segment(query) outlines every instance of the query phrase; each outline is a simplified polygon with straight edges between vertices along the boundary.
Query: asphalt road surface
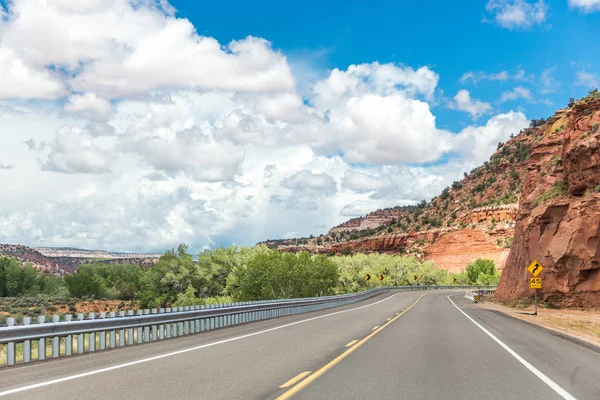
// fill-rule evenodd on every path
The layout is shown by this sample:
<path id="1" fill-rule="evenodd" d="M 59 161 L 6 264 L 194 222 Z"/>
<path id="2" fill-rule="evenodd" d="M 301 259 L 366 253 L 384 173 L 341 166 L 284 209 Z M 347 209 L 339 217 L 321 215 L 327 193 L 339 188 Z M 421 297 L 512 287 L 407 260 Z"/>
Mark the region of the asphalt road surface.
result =
<path id="1" fill-rule="evenodd" d="M 543 330 L 481 308 L 463 298 L 459 292 L 416 292 L 388 293 L 357 304 L 318 312 L 269 320 L 158 342 L 8 369 L 0 370 L 0 397 L 12 399 L 263 399 L 522 399 L 600 399 L 600 353 L 550 334 Z"/>

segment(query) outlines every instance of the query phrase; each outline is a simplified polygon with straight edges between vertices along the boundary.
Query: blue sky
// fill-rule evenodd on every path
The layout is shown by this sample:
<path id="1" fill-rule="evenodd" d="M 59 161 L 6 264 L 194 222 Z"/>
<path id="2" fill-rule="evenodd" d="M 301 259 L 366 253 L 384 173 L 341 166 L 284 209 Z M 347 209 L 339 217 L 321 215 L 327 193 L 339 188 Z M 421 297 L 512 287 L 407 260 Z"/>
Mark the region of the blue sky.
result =
<path id="1" fill-rule="evenodd" d="M 506 0 L 464 1 L 450 7 L 444 2 L 320 1 L 207 2 L 172 0 L 0 0 L 0 185 L 4 199 L 0 204 L 0 242 L 42 246 L 57 246 L 159 252 L 185 241 L 193 251 L 234 243 L 248 246 L 267 239 L 317 235 L 348 219 L 382 208 L 410 204 L 438 195 L 441 190 L 490 157 L 496 147 L 535 118 L 546 117 L 600 83 L 600 0 Z"/>
<path id="2" fill-rule="evenodd" d="M 326 69 L 346 69 L 349 65 L 373 61 L 401 63 L 415 67 L 428 65 L 441 76 L 438 89 L 451 99 L 459 89 L 468 89 L 473 97 L 492 104 L 495 111 L 505 111 L 519 107 L 525 110 L 528 117 L 535 118 L 546 117 L 565 105 L 570 97 L 582 97 L 590 88 L 584 85 L 576 85 L 578 70 L 600 75 L 600 39 L 600 17 L 600 13 L 584 13 L 579 9 L 568 6 L 567 0 L 547 1 L 548 10 L 545 21 L 528 28 L 503 28 L 496 23 L 482 1 L 465 0 L 451 6 L 445 1 L 412 2 L 402 1 L 310 1 L 296 2 L 266 1 L 257 2 L 239 1 L 197 3 L 193 1 L 177 0 L 170 3 L 178 10 L 177 15 L 188 18 L 196 25 L 199 34 L 211 36 L 225 42 L 252 35 L 268 39 L 292 60 L 313 67 L 315 76 L 323 76 Z M 467 114 L 449 110 L 439 103 L 434 109 L 441 127 L 457 130 L 472 122 Z M 458 81 L 468 71 L 481 71 L 492 74 L 507 71 L 512 80 L 462 84 Z M 531 102 L 515 101 L 499 102 L 502 93 L 517 86 L 530 89 L 534 98 Z M 540 77 L 545 69 L 557 82 L 552 93 L 541 93 Z M 519 70 L 523 70 L 533 81 L 514 79 Z"/>

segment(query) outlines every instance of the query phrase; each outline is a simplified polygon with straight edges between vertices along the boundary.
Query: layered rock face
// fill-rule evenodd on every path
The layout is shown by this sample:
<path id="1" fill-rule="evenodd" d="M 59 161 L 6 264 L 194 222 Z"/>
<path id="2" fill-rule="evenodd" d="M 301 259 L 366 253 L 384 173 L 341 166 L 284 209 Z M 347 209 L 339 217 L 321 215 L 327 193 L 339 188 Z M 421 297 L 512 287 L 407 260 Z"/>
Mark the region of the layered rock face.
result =
<path id="1" fill-rule="evenodd" d="M 410 209 L 413 207 L 396 207 L 381 210 L 377 210 L 368 214 L 364 217 L 357 218 L 353 218 L 329 230 L 327 235 L 343 232 L 350 232 L 356 230 L 360 230 L 376 228 L 389 222 L 393 219 L 395 219 L 404 214 L 407 213 L 406 209 Z"/>
<path id="2" fill-rule="evenodd" d="M 592 96 L 585 101 L 580 101 L 567 109 L 560 111 L 543 126 L 537 129 L 544 130 L 544 137 L 534 148 L 528 164 L 519 204 L 514 241 L 496 295 L 499 300 L 509 301 L 516 297 L 531 297 L 534 290 L 529 288 L 530 275 L 526 269 L 534 258 L 546 268 L 542 271 L 543 287 L 540 291 L 543 300 L 558 305 L 596 307 L 600 306 L 600 117 L 600 96 Z"/>
<path id="3" fill-rule="evenodd" d="M 509 249 L 499 247 L 493 240 L 494 237 L 507 237 L 512 236 L 513 229 L 503 229 L 493 235 L 479 228 L 472 229 L 467 228 L 455 231 L 442 236 L 439 240 L 424 249 L 424 259 L 433 261 L 442 268 L 452 272 L 459 272 L 465 269 L 468 264 L 479 258 L 490 259 L 494 261 L 497 268 L 502 270 L 504 266 L 509 253 Z"/>
<path id="4" fill-rule="evenodd" d="M 432 260 L 441 268 L 454 272 L 459 272 L 478 258 L 485 258 L 494 260 L 497 268 L 502 270 L 508 255 L 507 240 L 511 239 L 514 233 L 514 221 L 516 217 L 517 205 L 509 205 L 484 207 L 462 214 L 458 222 L 469 225 L 463 228 L 457 227 L 449 227 L 404 233 L 397 231 L 341 242 L 324 242 L 319 246 L 313 241 L 306 245 L 286 245 L 277 247 L 281 251 L 297 252 L 305 250 L 312 253 L 329 254 L 373 253 L 402 254 L 414 255 L 423 260 Z"/>

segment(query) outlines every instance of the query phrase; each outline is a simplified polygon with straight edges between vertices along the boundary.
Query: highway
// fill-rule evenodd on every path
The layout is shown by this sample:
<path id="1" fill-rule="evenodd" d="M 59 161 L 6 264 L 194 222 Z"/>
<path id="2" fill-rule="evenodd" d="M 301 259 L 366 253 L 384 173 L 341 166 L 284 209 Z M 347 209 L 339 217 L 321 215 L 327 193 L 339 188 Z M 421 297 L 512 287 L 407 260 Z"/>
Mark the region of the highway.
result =
<path id="1" fill-rule="evenodd" d="M 483 309 L 463 298 L 460 291 L 387 293 L 353 305 L 311 313 L 257 322 L 180 338 L 13 368 L 0 370 L 0 397 L 11 399 L 252 399 L 493 399 L 600 399 L 600 353 L 563 339 L 514 319 Z"/>

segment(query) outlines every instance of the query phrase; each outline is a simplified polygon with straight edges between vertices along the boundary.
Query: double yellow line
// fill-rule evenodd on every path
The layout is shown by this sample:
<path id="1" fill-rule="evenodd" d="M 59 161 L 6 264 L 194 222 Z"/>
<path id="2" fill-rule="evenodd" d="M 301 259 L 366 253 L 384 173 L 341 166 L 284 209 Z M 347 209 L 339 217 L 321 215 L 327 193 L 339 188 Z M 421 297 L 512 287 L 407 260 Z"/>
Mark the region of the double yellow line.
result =
<path id="1" fill-rule="evenodd" d="M 378 328 L 331 361 L 320 369 L 316 371 L 305 379 L 298 383 L 275 399 L 278 400 L 286 400 L 291 398 L 301 390 L 309 385 L 348 356 L 355 351 L 374 336 L 385 328 L 399 318 L 417 304 L 422 297 L 427 294 L 423 294 L 419 298 L 403 311 Z"/>

